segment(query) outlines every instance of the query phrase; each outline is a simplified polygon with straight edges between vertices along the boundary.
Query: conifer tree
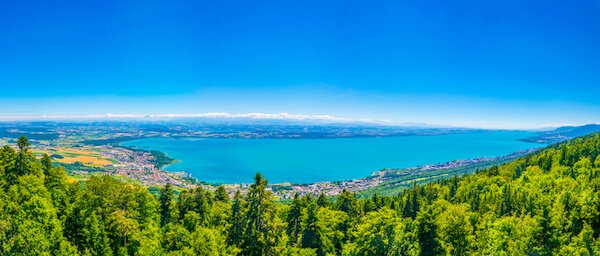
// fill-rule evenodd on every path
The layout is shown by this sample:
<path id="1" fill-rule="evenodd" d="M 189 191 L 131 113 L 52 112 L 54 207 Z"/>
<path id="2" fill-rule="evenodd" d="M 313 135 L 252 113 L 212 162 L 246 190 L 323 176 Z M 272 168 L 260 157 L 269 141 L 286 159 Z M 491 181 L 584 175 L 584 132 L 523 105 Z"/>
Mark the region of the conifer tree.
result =
<path id="1" fill-rule="evenodd" d="M 248 205 L 246 214 L 242 250 L 243 254 L 252 256 L 265 255 L 274 255 L 274 250 L 275 242 L 269 235 L 272 231 L 273 227 L 271 226 L 272 220 L 275 216 L 273 210 L 273 200 L 270 192 L 266 191 L 267 182 L 259 172 L 255 176 L 255 182 L 251 185 L 246 198 Z"/>
<path id="2" fill-rule="evenodd" d="M 302 222 L 303 216 L 302 212 L 304 207 L 299 197 L 298 193 L 296 193 L 290 205 L 290 208 L 287 214 L 287 229 L 286 233 L 287 233 L 290 245 L 295 245 L 299 242 L 300 234 L 302 230 Z"/>
<path id="3" fill-rule="evenodd" d="M 245 208 L 243 199 L 239 190 L 235 194 L 231 208 L 231 214 L 229 220 L 229 226 L 227 234 L 227 240 L 229 245 L 239 246 L 242 242 L 243 237 L 244 233 L 245 223 Z"/>
<path id="4" fill-rule="evenodd" d="M 161 194 L 159 200 L 160 204 L 161 226 L 163 226 L 175 220 L 173 218 L 174 216 L 174 212 L 176 208 L 174 198 L 174 191 L 171 184 L 166 184 L 161 190 Z"/>
<path id="5" fill-rule="evenodd" d="M 214 201 L 227 202 L 225 203 L 229 202 L 229 196 L 227 193 L 227 192 L 223 186 L 218 186 L 216 190 L 215 191 Z"/>

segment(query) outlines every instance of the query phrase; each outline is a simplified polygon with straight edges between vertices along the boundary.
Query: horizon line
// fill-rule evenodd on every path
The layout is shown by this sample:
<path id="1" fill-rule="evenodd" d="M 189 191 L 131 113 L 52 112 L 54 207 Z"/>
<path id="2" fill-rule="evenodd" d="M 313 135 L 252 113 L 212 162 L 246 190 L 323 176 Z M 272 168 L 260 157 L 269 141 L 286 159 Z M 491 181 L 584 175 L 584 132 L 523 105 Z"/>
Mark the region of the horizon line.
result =
<path id="1" fill-rule="evenodd" d="M 346 124 L 364 124 L 394 126 L 429 127 L 442 128 L 459 128 L 476 129 L 499 130 L 538 130 L 549 129 L 566 126 L 579 126 L 593 124 L 600 124 L 600 122 L 580 124 L 562 123 L 544 124 L 534 127 L 524 128 L 520 128 L 472 126 L 461 126 L 444 124 L 424 123 L 402 122 L 397 122 L 389 120 L 367 119 L 366 118 L 358 119 L 348 118 L 325 114 L 321 115 L 309 114 L 291 114 L 286 112 L 276 113 L 261 113 L 257 112 L 247 113 L 206 112 L 204 113 L 178 113 L 156 114 L 115 114 L 111 113 L 101 114 L 50 114 L 36 115 L 6 116 L 0 115 L 0 122 L 18 122 L 57 121 L 91 121 L 95 120 L 148 121 L 161 121 L 191 118 L 206 119 L 243 119 L 281 121 L 312 122 L 320 122 L 324 124 L 333 124 L 337 123 Z"/>

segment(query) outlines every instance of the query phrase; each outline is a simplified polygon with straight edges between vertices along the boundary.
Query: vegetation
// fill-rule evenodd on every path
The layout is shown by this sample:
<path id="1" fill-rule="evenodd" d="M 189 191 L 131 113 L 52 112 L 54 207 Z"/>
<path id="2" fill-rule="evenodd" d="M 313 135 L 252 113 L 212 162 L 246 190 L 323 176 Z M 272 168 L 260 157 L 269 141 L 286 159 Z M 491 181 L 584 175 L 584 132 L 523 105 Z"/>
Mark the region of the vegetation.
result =
<path id="1" fill-rule="evenodd" d="M 50 154 L 51 158 L 58 162 L 67 164 L 80 163 L 88 166 L 99 167 L 103 167 L 117 162 L 107 158 L 103 156 L 95 150 L 91 150 L 87 148 L 83 149 L 77 149 L 62 147 L 57 147 L 48 152 L 34 152 L 37 154 L 41 153 L 45 153 Z"/>
<path id="2" fill-rule="evenodd" d="M 6 146 L 0 149 L 0 255 L 437 255 L 600 255 L 600 135 L 596 134 L 552 146 L 528 156 L 460 178 L 456 177 L 410 188 L 393 197 L 373 196 L 367 199 L 357 199 L 354 194 L 346 191 L 332 201 L 325 197 L 297 197 L 287 204 L 276 202 L 266 187 L 267 181 L 258 173 L 247 194 L 236 193 L 231 199 L 221 187 L 213 193 L 200 187 L 175 193 L 170 185 L 163 187 L 158 196 L 152 195 L 146 187 L 120 182 L 109 176 L 93 177 L 84 182 L 68 182 L 64 168 L 53 166 L 49 157 L 35 158 L 26 138 L 20 138 L 16 149 Z"/>
<path id="3" fill-rule="evenodd" d="M 137 139 L 145 138 L 141 136 L 118 136 L 120 137 L 115 137 L 96 139 L 88 139 L 83 141 L 82 143 L 86 145 L 96 146 L 107 145 L 117 145 L 120 143 Z"/>
<path id="4" fill-rule="evenodd" d="M 54 166 L 59 166 L 63 168 L 69 173 L 73 171 L 81 171 L 89 173 L 101 173 L 105 171 L 105 169 L 97 167 L 84 165 L 83 163 L 77 162 L 70 164 L 63 163 L 59 162 L 54 162 Z"/>
<path id="5" fill-rule="evenodd" d="M 409 169 L 401 170 L 395 173 L 385 174 L 389 179 L 374 187 L 357 192 L 357 197 L 361 198 L 370 197 L 376 194 L 378 195 L 391 196 L 396 195 L 407 189 L 412 188 L 415 184 L 422 185 L 455 176 L 463 176 L 466 174 L 471 174 L 479 170 L 485 169 L 494 166 L 499 165 L 513 161 L 519 157 L 516 156 L 508 156 L 499 158 L 491 161 L 484 161 L 480 163 L 474 163 L 456 167 L 435 169 L 422 171 L 416 171 Z"/>

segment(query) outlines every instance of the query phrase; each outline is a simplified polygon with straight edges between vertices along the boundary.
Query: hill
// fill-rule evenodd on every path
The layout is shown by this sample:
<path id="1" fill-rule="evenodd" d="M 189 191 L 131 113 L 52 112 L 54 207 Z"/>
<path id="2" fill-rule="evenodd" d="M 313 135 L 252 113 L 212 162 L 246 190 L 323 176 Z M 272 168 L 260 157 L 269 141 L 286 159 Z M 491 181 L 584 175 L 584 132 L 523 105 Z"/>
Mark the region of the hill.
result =
<path id="1" fill-rule="evenodd" d="M 335 198 L 296 197 L 288 204 L 275 202 L 266 181 L 259 173 L 246 194 L 228 195 L 222 187 L 210 192 L 200 187 L 188 190 L 174 191 L 170 185 L 161 188 L 156 197 L 146 187 L 121 182 L 111 176 L 97 176 L 85 181 L 70 180 L 62 168 L 53 166 L 48 156 L 36 160 L 27 138 L 19 138 L 17 149 L 7 146 L 0 149 L 0 255 L 349 255 L 599 255 L 600 248 L 600 134 L 594 134 L 550 146 L 530 155 L 462 177 L 446 179 L 420 186 L 415 185 L 396 196 L 386 197 L 375 195 L 367 199 L 357 199 L 353 193 L 345 192 Z"/>
<path id="2" fill-rule="evenodd" d="M 560 127 L 550 131 L 538 132 L 538 135 L 530 138 L 524 139 L 524 141 L 541 143 L 550 144 L 556 143 L 577 137 L 584 136 L 596 132 L 600 131 L 600 124 L 587 124 L 589 125 L 577 126 L 566 126 Z"/>

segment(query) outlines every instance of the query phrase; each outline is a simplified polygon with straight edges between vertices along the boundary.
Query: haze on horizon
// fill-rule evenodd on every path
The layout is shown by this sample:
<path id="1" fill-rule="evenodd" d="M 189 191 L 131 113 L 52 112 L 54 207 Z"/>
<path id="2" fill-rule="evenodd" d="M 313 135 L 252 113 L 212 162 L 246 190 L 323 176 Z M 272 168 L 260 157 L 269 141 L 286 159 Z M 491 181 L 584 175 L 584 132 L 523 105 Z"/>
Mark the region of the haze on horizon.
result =
<path id="1" fill-rule="evenodd" d="M 0 11 L 0 103 L 0 120 L 25 120 L 51 116 L 151 115 L 221 113 L 236 115 L 251 113 L 327 116 L 348 120 L 384 120 L 394 123 L 418 123 L 464 127 L 524 129 L 600 122 L 600 39 L 600 1 L 549 2 L 545 1 L 359 1 L 303 1 L 299 2 L 195 1 L 161 2 L 108 0 L 95 2 L 68 1 L 41 3 L 20 1 L 5 3 Z"/>

